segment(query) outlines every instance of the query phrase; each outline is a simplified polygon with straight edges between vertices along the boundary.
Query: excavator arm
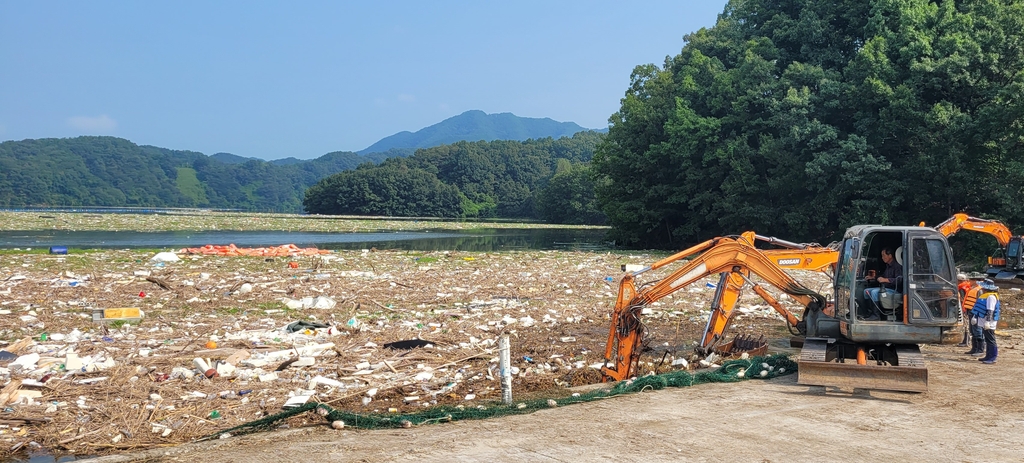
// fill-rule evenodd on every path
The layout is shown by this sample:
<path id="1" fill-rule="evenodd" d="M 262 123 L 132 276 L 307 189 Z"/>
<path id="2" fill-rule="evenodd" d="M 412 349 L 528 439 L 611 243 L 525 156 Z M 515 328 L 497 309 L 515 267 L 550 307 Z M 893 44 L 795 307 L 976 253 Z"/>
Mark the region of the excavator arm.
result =
<path id="1" fill-rule="evenodd" d="M 700 355 L 707 355 L 716 349 L 723 340 L 723 335 L 730 323 L 743 286 L 750 274 L 730 272 L 722 274 L 711 304 L 711 313 L 700 341 L 695 350 Z M 756 240 L 787 247 L 784 249 L 774 249 L 762 250 L 762 253 L 782 269 L 795 269 L 817 271 L 833 276 L 839 253 L 835 244 L 825 247 L 814 244 L 797 244 L 775 238 L 753 235 Z M 758 286 L 754 285 L 754 291 L 758 292 Z M 771 306 L 770 300 L 763 297 Z M 750 235 L 744 234 L 745 240 Z"/>
<path id="2" fill-rule="evenodd" d="M 963 229 L 982 233 L 986 233 L 996 238 L 1000 246 L 1004 248 L 1008 245 L 1013 235 L 1007 226 L 998 221 L 973 217 L 963 213 L 957 213 L 948 219 L 934 228 L 945 236 L 951 236 Z"/>
<path id="3" fill-rule="evenodd" d="M 726 273 L 739 286 L 748 281 L 746 276 L 752 273 L 784 292 L 811 311 L 824 309 L 825 297 L 803 286 L 792 278 L 773 260 L 752 245 L 755 237 L 751 231 L 738 238 L 721 237 L 710 240 L 663 259 L 640 271 L 623 277 L 613 313 L 605 355 L 605 366 L 601 369 L 605 380 L 621 380 L 632 376 L 636 369 L 646 336 L 646 330 L 640 318 L 644 307 L 694 282 L 710 275 Z M 651 285 L 637 288 L 636 277 L 641 273 L 666 266 L 691 256 L 690 260 L 666 277 Z M 803 324 L 797 316 L 783 307 L 758 285 L 754 285 L 754 291 L 767 300 L 797 331 L 803 331 Z"/>

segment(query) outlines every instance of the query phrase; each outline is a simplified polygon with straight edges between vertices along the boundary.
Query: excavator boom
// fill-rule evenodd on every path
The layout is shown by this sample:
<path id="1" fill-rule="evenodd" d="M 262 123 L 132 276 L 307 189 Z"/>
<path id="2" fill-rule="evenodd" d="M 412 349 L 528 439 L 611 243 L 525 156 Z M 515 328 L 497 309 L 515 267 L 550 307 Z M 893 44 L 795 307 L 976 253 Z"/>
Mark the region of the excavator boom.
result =
<path id="1" fill-rule="evenodd" d="M 996 238 L 1000 246 L 1005 248 L 1008 244 L 1013 236 L 1008 227 L 998 221 L 973 217 L 962 213 L 957 213 L 934 228 L 945 236 L 951 236 L 963 229 L 982 233 L 986 233 Z"/>

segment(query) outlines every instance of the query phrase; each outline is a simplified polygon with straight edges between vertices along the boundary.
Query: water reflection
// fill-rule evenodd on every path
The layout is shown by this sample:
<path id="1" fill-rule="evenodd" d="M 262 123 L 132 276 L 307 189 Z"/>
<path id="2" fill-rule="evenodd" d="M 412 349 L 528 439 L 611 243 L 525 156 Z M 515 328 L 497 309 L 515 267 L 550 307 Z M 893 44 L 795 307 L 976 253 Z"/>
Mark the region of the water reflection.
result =
<path id="1" fill-rule="evenodd" d="M 53 246 L 65 246 L 72 249 L 175 248 L 198 247 L 210 244 L 220 245 L 233 244 L 240 247 L 255 247 L 294 244 L 301 247 L 316 247 L 322 249 L 363 249 L 368 248 L 428 251 L 443 250 L 456 250 L 481 252 L 516 249 L 592 249 L 609 247 L 605 240 L 606 229 L 535 228 L 513 229 L 504 228 L 498 229 L 482 228 L 470 230 L 382 231 L 371 233 L 334 233 L 267 231 L 173 231 L 151 232 L 125 231 L 0 231 L 0 248 L 43 248 Z"/>

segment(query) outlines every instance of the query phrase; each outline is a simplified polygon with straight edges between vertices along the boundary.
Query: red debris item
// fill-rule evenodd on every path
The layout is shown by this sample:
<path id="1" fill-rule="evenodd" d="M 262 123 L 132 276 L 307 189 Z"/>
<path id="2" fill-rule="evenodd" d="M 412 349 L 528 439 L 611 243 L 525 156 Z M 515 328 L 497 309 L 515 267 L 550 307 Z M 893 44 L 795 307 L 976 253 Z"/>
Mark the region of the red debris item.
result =
<path id="1" fill-rule="evenodd" d="M 296 269 L 299 267 L 298 262 L 294 262 L 294 261 L 288 263 L 289 268 Z"/>
<path id="2" fill-rule="evenodd" d="M 316 248 L 300 248 L 294 244 L 289 244 L 277 246 L 256 248 L 238 248 L 233 243 L 226 246 L 222 245 L 208 245 L 197 248 L 184 248 L 179 251 L 181 253 L 226 256 L 252 256 L 275 257 L 306 256 L 313 256 L 332 253 L 334 251 L 328 250 L 320 250 Z"/>
<path id="3" fill-rule="evenodd" d="M 160 373 L 155 375 L 154 380 L 156 382 L 161 382 L 165 381 L 169 379 L 169 374 L 164 373 Z"/>
<path id="4" fill-rule="evenodd" d="M 143 291 L 144 292 L 140 292 L 139 295 L 140 298 L 144 298 L 146 297 L 146 293 Z"/>
<path id="5" fill-rule="evenodd" d="M 205 376 L 208 378 L 212 378 L 220 376 L 216 369 L 210 368 L 205 372 Z"/>

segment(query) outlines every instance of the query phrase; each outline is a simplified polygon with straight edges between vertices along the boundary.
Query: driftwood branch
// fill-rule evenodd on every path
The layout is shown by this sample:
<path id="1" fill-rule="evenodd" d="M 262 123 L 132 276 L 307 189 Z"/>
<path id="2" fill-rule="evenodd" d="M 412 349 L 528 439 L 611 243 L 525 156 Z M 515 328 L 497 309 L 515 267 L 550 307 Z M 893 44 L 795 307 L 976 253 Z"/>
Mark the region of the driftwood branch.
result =
<path id="1" fill-rule="evenodd" d="M 152 276 L 147 276 L 145 279 L 148 281 L 158 285 L 160 287 L 165 290 L 172 290 L 171 286 L 165 281 L 159 278 Z"/>

